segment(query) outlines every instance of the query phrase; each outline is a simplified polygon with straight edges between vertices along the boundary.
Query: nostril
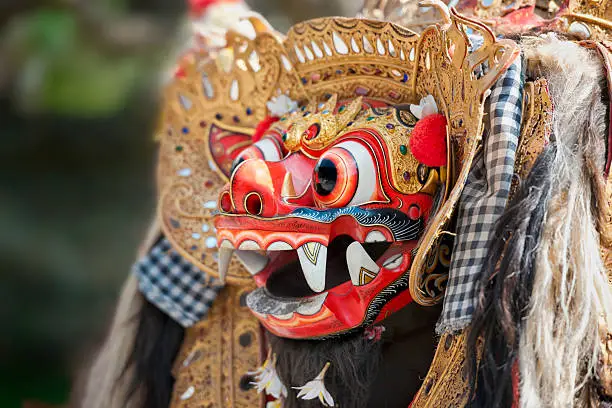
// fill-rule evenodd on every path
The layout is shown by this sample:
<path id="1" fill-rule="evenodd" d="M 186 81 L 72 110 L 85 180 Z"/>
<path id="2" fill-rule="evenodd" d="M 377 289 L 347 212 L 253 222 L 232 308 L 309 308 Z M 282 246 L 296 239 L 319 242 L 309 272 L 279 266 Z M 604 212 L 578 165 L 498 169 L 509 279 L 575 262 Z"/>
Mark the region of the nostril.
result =
<path id="1" fill-rule="evenodd" d="M 260 215 L 262 211 L 262 199 L 259 194 L 255 192 L 251 192 L 245 197 L 244 206 L 247 213 L 251 215 Z"/>
<path id="2" fill-rule="evenodd" d="M 230 192 L 226 191 L 221 194 L 219 201 L 219 207 L 223 212 L 227 213 L 231 212 L 232 206 L 231 198 L 229 193 Z"/>

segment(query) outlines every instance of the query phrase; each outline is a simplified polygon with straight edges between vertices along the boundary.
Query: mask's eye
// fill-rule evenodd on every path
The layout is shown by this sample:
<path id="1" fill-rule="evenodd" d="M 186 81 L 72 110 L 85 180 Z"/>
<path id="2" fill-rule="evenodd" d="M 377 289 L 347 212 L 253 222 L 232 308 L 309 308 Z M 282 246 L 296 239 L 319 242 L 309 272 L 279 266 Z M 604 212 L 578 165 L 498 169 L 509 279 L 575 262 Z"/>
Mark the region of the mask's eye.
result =
<path id="1" fill-rule="evenodd" d="M 371 151 L 361 143 L 354 141 L 345 141 L 331 148 L 320 157 L 314 169 L 313 178 L 314 196 L 319 204 L 326 207 L 339 207 L 359 205 L 370 201 L 376 190 L 377 173 Z"/>
<path id="2" fill-rule="evenodd" d="M 232 164 L 231 173 L 233 173 L 237 166 L 245 160 L 254 159 L 262 159 L 266 161 L 273 162 L 280 161 L 283 154 L 281 147 L 276 139 L 269 137 L 265 137 L 242 151 L 234 160 Z"/>

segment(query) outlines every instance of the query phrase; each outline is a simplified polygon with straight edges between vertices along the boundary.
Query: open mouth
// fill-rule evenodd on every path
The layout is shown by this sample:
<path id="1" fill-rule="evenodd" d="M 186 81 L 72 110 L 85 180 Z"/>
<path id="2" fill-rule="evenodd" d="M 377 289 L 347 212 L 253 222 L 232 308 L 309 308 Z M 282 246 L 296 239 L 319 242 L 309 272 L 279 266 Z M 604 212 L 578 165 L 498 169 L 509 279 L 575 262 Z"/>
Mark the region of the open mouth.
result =
<path id="1" fill-rule="evenodd" d="M 266 288 L 271 295 L 278 297 L 306 297 L 315 295 L 320 292 L 327 291 L 350 280 L 357 287 L 360 283 L 360 273 L 363 266 L 358 264 L 365 264 L 370 266 L 370 272 L 377 273 L 379 268 L 376 263 L 389 246 L 389 242 L 365 243 L 358 243 L 345 234 L 334 239 L 327 248 L 327 256 L 325 268 L 319 271 L 316 264 L 312 263 L 314 253 L 307 254 L 305 250 L 292 250 L 292 257 L 287 257 L 285 265 L 281 265 L 270 274 L 266 282 Z"/>
<path id="2" fill-rule="evenodd" d="M 393 242 L 383 241 L 381 236 L 377 236 L 381 241 L 369 242 L 359 242 L 347 235 L 342 235 L 333 239 L 328 246 L 311 243 L 305 244 L 295 249 L 288 247 L 280 250 L 242 249 L 232 250 L 227 242 L 220 250 L 220 260 L 235 253 L 240 259 L 245 267 L 253 276 L 259 287 L 247 296 L 247 304 L 252 311 L 262 316 L 270 316 L 280 320 L 287 320 L 293 318 L 295 314 L 304 317 L 312 316 L 322 311 L 324 303 L 330 291 L 343 285 L 362 286 L 366 285 L 375 279 L 382 268 L 391 270 L 399 268 L 404 260 L 404 256 L 396 251 L 389 250 Z M 219 262 L 221 268 L 225 268 L 227 261 Z"/>
<path id="3" fill-rule="evenodd" d="M 267 218 L 229 215 L 217 217 L 216 224 L 219 246 L 218 259 L 219 275 L 223 278 L 234 254 L 238 256 L 246 270 L 251 274 L 258 288 L 246 297 L 247 305 L 267 328 L 277 335 L 293 338 L 315 338 L 350 330 L 375 320 L 390 299 L 401 294 L 408 287 L 406 274 L 412 258 L 411 251 L 423 231 L 423 217 L 410 217 L 397 210 L 351 207 L 341 211 L 333 210 L 296 210 L 288 217 Z"/>

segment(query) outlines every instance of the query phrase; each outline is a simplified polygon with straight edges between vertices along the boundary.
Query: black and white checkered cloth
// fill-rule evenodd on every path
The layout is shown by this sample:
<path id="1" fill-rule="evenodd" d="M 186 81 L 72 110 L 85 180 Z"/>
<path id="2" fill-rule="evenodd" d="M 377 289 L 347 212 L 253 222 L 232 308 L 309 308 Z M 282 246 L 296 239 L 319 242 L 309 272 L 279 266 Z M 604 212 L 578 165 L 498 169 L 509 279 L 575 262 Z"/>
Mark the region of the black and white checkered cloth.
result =
<path id="1" fill-rule="evenodd" d="M 147 299 L 185 328 L 189 327 L 204 318 L 222 286 L 219 281 L 210 277 L 204 272 L 195 267 L 174 250 L 166 238 L 162 238 L 150 249 L 149 253 L 134 264 L 132 271 L 136 274 L 139 284 L 139 289 Z"/>
<path id="2" fill-rule="evenodd" d="M 483 142 L 483 149 L 475 159 L 469 174 L 458 205 L 457 234 L 451 260 L 448 284 L 444 300 L 442 314 L 437 326 L 438 333 L 461 330 L 469 325 L 476 303 L 476 288 L 478 279 L 484 264 L 491 233 L 496 222 L 502 214 L 507 203 L 514 171 L 515 157 L 520 131 L 523 85 L 521 75 L 521 61 L 519 57 L 490 90 L 490 132 Z"/>

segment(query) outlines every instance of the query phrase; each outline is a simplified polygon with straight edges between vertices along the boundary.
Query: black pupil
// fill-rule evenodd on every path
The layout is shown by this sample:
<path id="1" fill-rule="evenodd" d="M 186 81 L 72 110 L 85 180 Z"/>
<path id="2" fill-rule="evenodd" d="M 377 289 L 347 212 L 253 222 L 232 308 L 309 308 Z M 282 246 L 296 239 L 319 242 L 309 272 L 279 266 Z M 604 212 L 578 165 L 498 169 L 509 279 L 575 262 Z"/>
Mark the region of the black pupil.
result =
<path id="1" fill-rule="evenodd" d="M 322 158 L 317 164 L 314 171 L 315 185 L 315 192 L 321 196 L 325 196 L 330 194 L 333 190 L 336 184 L 337 178 L 337 170 L 335 165 L 330 159 Z"/>

